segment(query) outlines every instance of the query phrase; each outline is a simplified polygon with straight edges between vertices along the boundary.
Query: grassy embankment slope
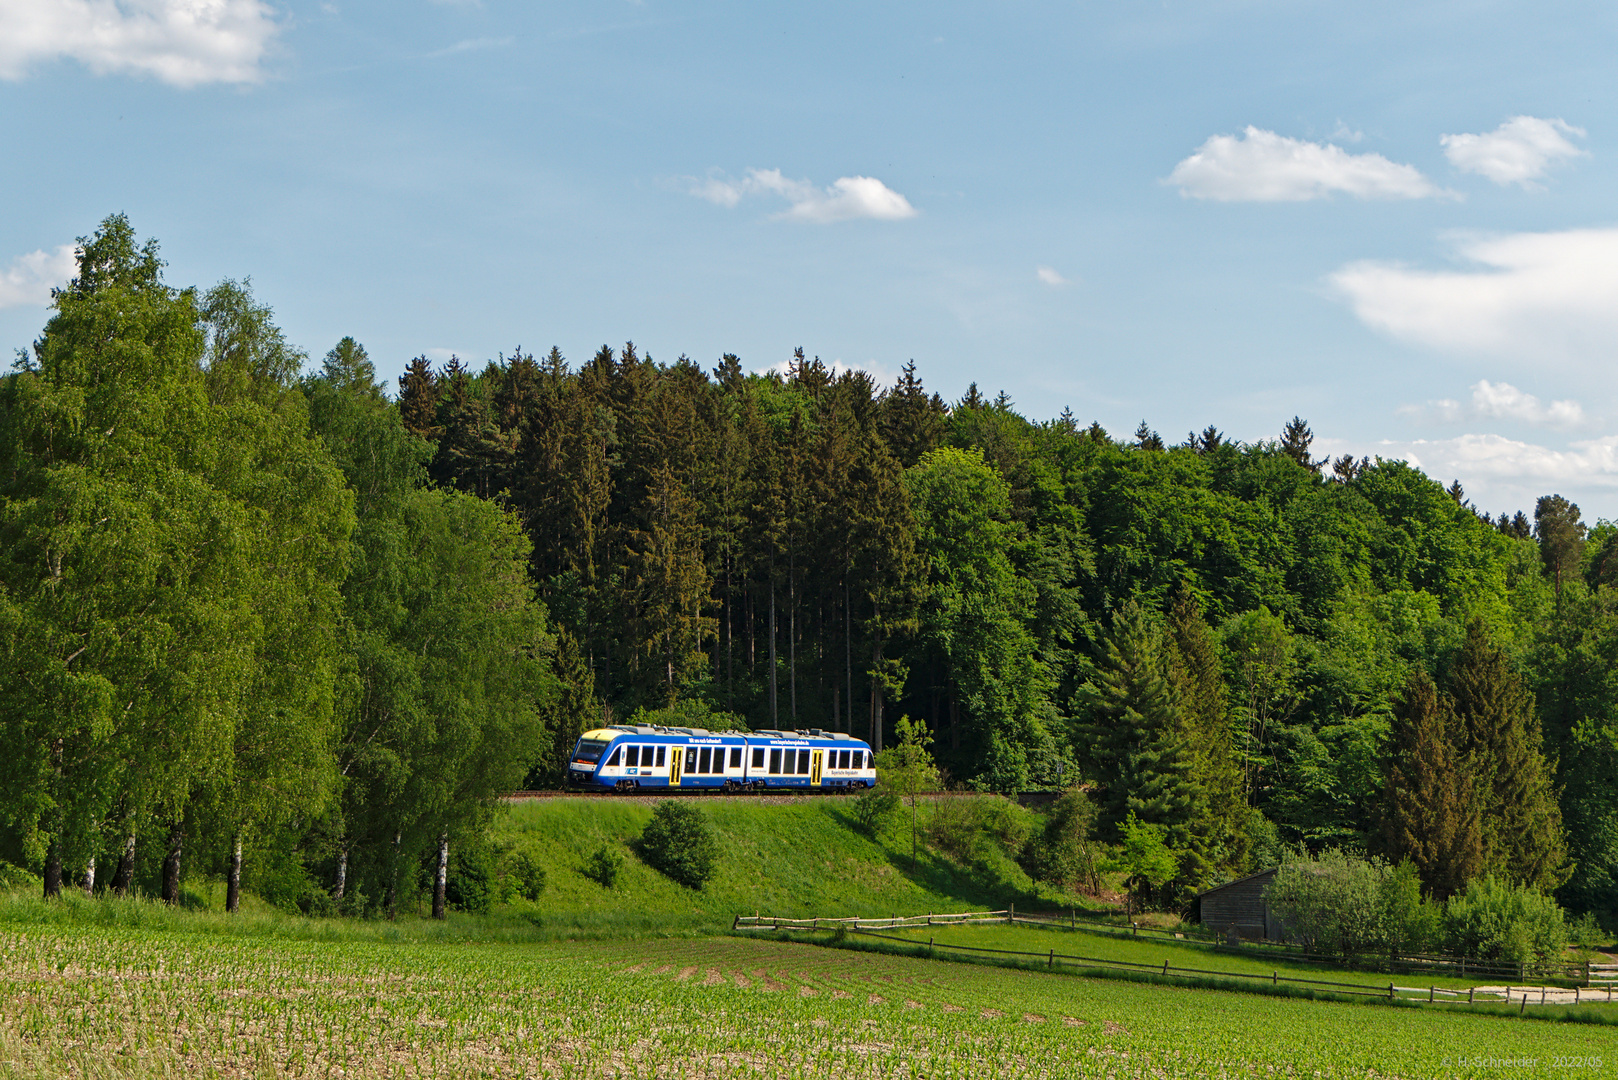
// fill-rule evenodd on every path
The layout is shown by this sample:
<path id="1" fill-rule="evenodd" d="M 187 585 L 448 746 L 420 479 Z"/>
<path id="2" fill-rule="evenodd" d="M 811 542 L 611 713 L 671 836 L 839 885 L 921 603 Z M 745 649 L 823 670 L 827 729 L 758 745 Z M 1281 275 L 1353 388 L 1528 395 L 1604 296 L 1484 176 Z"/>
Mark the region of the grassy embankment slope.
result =
<path id="1" fill-rule="evenodd" d="M 698 803 L 712 824 L 720 847 L 716 875 L 698 893 L 673 883 L 632 855 L 632 842 L 649 821 L 655 800 L 598 798 L 517 803 L 496 827 L 496 840 L 525 845 L 543 855 L 548 884 L 537 902 L 518 906 L 538 924 L 598 931 L 650 932 L 728 929 L 735 914 L 762 913 L 797 916 L 887 916 L 1006 907 L 1064 907 L 1072 898 L 1031 881 L 1001 846 L 985 836 L 975 858 L 963 864 L 928 850 L 924 837 L 912 867 L 909 809 L 891 818 L 875 838 L 854 828 L 852 800 L 825 798 L 774 801 L 715 799 Z M 615 886 L 608 890 L 584 874 L 587 857 L 604 844 L 625 854 L 625 866 Z M 1032 812 L 1008 806 L 1007 811 L 1032 823 L 1038 819 Z"/>

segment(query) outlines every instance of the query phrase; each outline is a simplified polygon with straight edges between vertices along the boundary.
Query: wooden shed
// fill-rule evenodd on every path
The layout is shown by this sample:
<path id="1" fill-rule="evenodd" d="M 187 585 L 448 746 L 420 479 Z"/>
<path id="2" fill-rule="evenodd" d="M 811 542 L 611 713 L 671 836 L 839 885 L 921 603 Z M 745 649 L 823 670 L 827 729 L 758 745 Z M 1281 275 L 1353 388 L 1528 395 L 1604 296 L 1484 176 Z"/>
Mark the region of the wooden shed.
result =
<path id="1" fill-rule="evenodd" d="M 1270 868 L 1204 891 L 1198 896 L 1201 924 L 1222 934 L 1234 933 L 1239 937 L 1249 939 L 1282 940 L 1286 930 L 1271 911 L 1264 895 L 1265 890 L 1275 876 L 1277 868 Z"/>

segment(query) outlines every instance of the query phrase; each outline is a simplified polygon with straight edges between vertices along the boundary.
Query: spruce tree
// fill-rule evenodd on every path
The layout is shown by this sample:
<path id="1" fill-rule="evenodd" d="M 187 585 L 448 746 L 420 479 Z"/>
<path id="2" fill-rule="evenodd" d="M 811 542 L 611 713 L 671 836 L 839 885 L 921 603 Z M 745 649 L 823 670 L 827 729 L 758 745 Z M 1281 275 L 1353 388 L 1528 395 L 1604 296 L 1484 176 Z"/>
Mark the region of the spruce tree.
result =
<path id="1" fill-rule="evenodd" d="M 1089 747 L 1090 774 L 1099 787 L 1100 824 L 1107 834 L 1115 836 L 1130 813 L 1144 822 L 1166 826 L 1171 846 L 1182 851 L 1193 847 L 1193 833 L 1206 814 L 1206 798 L 1196 782 L 1194 755 L 1188 738 L 1182 704 L 1168 673 L 1160 640 L 1139 606 L 1132 601 L 1115 613 L 1112 627 L 1104 637 L 1092 677 L 1080 691 L 1087 720 L 1079 730 Z"/>
<path id="2" fill-rule="evenodd" d="M 1313 439 L 1313 433 L 1307 422 L 1295 415 L 1284 427 L 1279 445 L 1281 451 L 1300 465 L 1318 474 L 1323 463 L 1313 460 L 1310 455 L 1310 449 Z"/>
<path id="3" fill-rule="evenodd" d="M 1474 777 L 1485 787 L 1484 842 L 1485 869 L 1545 891 L 1558 887 L 1570 874 L 1560 812 L 1543 752 L 1543 739 L 1532 696 L 1489 637 L 1480 620 L 1468 624 L 1466 639 L 1450 676 L 1451 692 L 1465 748 L 1473 763 Z"/>
<path id="4" fill-rule="evenodd" d="M 1245 869 L 1249 846 L 1245 827 L 1246 809 L 1241 772 L 1234 753 L 1227 694 L 1214 635 L 1203 618 L 1195 595 L 1182 584 L 1170 609 L 1167 628 L 1168 672 L 1180 699 L 1193 758 L 1193 777 L 1206 796 L 1209 814 L 1199 830 L 1199 845 L 1209 862 L 1229 870 Z"/>
<path id="5" fill-rule="evenodd" d="M 1390 862 L 1413 861 L 1427 890 L 1442 900 L 1459 891 L 1484 869 L 1484 839 L 1485 787 L 1474 773 L 1473 761 L 1461 748 L 1463 733 L 1449 701 L 1441 695 L 1426 672 L 1413 672 L 1394 708 L 1394 718 L 1386 763 L 1386 804 L 1383 811 L 1383 845 Z"/>
<path id="6" fill-rule="evenodd" d="M 424 354 L 411 360 L 406 370 L 399 379 L 398 407 L 405 429 L 422 438 L 432 439 L 437 437 L 436 417 L 440 390 L 437 376 Z"/>

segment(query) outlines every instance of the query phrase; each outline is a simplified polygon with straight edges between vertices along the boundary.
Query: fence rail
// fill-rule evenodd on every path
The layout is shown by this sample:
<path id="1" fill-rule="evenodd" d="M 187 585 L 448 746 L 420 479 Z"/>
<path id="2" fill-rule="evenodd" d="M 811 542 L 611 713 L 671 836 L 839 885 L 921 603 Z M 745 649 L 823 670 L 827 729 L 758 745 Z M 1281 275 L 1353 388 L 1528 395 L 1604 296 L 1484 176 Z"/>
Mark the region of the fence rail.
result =
<path id="1" fill-rule="evenodd" d="M 1618 964 L 1605 965 L 1586 962 L 1566 963 L 1510 963 L 1444 955 L 1417 954 L 1344 956 L 1309 952 L 1298 946 L 1281 943 L 1231 945 L 1195 932 L 1189 934 L 1130 924 L 1125 926 L 1072 913 L 1016 914 L 1014 921 L 1075 928 L 1118 936 L 1162 935 L 1180 940 L 1181 944 L 1260 959 L 1274 959 L 1335 966 L 1352 966 L 1398 974 L 1428 974 L 1462 978 L 1473 976 L 1527 981 L 1531 977 L 1558 980 L 1590 987 L 1618 981 Z"/>
<path id="2" fill-rule="evenodd" d="M 1618 988 L 1618 965 L 1586 964 L 1580 969 L 1587 977 L 1584 987 L 1574 987 L 1572 1001 L 1567 1001 L 1566 990 L 1542 986 L 1527 987 L 1511 985 L 1466 988 L 1409 987 L 1390 982 L 1386 990 L 1374 984 L 1338 982 L 1280 975 L 1277 969 L 1270 975 L 1202 969 L 1172 965 L 1167 959 L 1159 965 L 1058 953 L 1054 949 L 1038 952 L 938 943 L 930 936 L 925 945 L 929 952 L 944 951 L 1044 960 L 1050 969 L 1058 965 L 1121 970 L 1181 979 L 1213 978 L 1238 982 L 1329 988 L 1332 993 L 1378 998 L 1416 1000 L 1425 995 L 1428 1004 L 1442 1004 L 1520 1001 L 1525 1008 L 1535 993 L 1540 1004 L 1613 1003 L 1613 991 Z M 857 917 L 816 917 L 808 919 L 761 915 L 736 915 L 733 930 L 838 930 L 921 948 L 918 938 L 899 936 L 881 931 L 986 923 L 1073 926 L 1078 920 L 1073 916 L 1063 918 L 1046 915 L 1017 914 L 1014 908 L 1000 910 L 881 918 Z M 1592 977 L 1606 981 L 1592 985 Z M 1587 987 L 1596 991 L 1585 997 Z M 1473 973 L 1489 974 L 1474 967 Z"/>

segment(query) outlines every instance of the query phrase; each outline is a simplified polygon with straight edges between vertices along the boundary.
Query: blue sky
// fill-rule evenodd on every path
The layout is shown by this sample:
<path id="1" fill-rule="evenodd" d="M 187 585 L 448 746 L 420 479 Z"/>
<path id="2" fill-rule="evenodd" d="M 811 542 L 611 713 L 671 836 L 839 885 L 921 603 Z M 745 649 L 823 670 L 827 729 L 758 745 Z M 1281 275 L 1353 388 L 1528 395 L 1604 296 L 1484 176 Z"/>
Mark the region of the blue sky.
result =
<path id="1" fill-rule="evenodd" d="M 26 346 L 44 322 L 47 286 L 68 271 L 72 241 L 118 210 L 162 243 L 174 284 L 248 276 L 292 339 L 318 358 L 343 334 L 355 335 L 390 379 L 416 354 L 474 361 L 557 345 L 574 362 L 630 338 L 661 361 L 734 352 L 760 370 L 786 360 L 794 348 L 889 378 L 912 357 L 927 384 L 953 400 L 974 380 L 1036 419 L 1071 410 L 1125 435 L 1143 418 L 1173 442 L 1211 423 L 1240 439 L 1272 438 L 1295 412 L 1312 422 L 1319 450 L 1411 458 L 1492 510 L 1531 509 L 1535 495 L 1560 491 L 1595 517 L 1618 517 L 1618 149 L 1617 10 L 1589 4 L 1232 3 L 779 5 L 615 0 L 555 4 L 218 0 L 0 0 L 0 206 L 0 348 Z"/>

